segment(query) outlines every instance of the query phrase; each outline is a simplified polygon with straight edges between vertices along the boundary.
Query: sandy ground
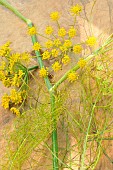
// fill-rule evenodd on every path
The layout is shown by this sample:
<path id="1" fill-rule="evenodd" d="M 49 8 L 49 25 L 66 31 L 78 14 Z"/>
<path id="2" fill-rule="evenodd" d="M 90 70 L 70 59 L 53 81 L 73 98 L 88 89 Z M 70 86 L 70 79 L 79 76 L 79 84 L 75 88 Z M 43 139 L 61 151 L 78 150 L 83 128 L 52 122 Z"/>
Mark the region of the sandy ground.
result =
<path id="1" fill-rule="evenodd" d="M 82 4 L 83 6 L 82 19 L 78 18 L 78 24 L 80 35 L 78 38 L 82 41 L 83 39 L 84 41 L 86 37 L 92 33 L 97 37 L 102 35 L 103 34 L 106 38 L 113 30 L 113 0 L 55 0 L 57 1 L 52 0 L 46 1 L 48 0 L 10 0 L 7 2 L 9 2 L 20 11 L 23 15 L 32 20 L 35 25 L 37 28 L 39 33 L 43 33 L 45 27 L 51 23 L 49 17 L 50 12 L 54 11 L 58 11 L 62 13 L 61 24 L 66 27 L 72 22 L 72 20 L 67 10 L 70 6 L 70 5 L 78 3 Z M 12 42 L 12 47 L 15 51 L 19 52 L 28 51 L 30 52 L 32 49 L 32 43 L 30 37 L 27 35 L 26 30 L 27 32 L 27 27 L 25 23 L 23 22 L 8 10 L 0 5 L 0 46 L 4 43 L 9 40 Z M 2 147 L 3 149 L 4 142 L 2 136 L 2 131 L 6 125 L 7 124 L 11 124 L 12 120 L 13 120 L 14 116 L 0 106 L 0 114 L 1 112 L 0 121 L 1 126 L 0 131 L 0 137 L 1 135 L 0 144 L 0 151 Z M 113 168 L 112 164 L 103 156 L 103 157 L 99 163 L 98 168 L 95 170 L 112 170 Z M 4 92 L 8 91 L 8 89 L 4 88 L 4 87 L 0 82 L 0 99 Z M 109 156 L 113 159 L 112 146 L 113 143 L 110 143 L 110 147 L 108 149 Z M 44 42 L 44 38 L 40 37 L 38 37 L 39 42 Z M 89 24 L 85 19 L 84 21 L 84 19 L 85 16 L 90 22 Z M 93 11 L 91 14 L 91 10 Z"/>

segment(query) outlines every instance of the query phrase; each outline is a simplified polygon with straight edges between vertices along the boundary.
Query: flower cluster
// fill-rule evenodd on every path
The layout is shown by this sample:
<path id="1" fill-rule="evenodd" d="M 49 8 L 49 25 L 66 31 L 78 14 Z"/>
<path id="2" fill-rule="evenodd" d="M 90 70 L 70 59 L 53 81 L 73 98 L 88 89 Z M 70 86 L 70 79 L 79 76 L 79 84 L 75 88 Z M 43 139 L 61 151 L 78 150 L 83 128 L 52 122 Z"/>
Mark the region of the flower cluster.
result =
<path id="1" fill-rule="evenodd" d="M 61 70 L 61 65 L 57 60 L 52 66 L 52 68 L 55 72 Z"/>
<path id="2" fill-rule="evenodd" d="M 79 67 L 81 68 L 85 67 L 86 63 L 86 62 L 82 57 L 78 62 Z"/>
<path id="3" fill-rule="evenodd" d="M 67 78 L 69 82 L 73 82 L 77 80 L 79 76 L 75 71 L 73 71 L 69 73 Z"/>
<path id="4" fill-rule="evenodd" d="M 78 54 L 82 52 L 82 46 L 80 45 L 74 45 L 73 48 L 73 52 L 76 54 Z"/>
<path id="5" fill-rule="evenodd" d="M 25 91 L 17 91 L 14 89 L 12 89 L 10 93 L 10 95 L 9 95 L 5 93 L 2 97 L 2 105 L 5 109 L 9 109 L 9 107 L 11 111 L 17 115 L 20 115 L 20 113 L 19 109 L 18 109 L 14 107 L 12 107 L 10 108 L 11 105 L 18 105 L 22 103 L 23 99 L 23 92 Z"/>
<path id="6" fill-rule="evenodd" d="M 5 109 L 9 108 L 9 105 L 12 104 L 18 105 L 18 104 L 22 103 L 23 98 L 22 97 L 22 91 L 19 92 L 14 89 L 12 89 L 10 93 L 10 95 L 9 95 L 5 93 L 2 97 L 2 105 Z"/>
<path id="7" fill-rule="evenodd" d="M 21 104 L 26 98 L 27 91 L 28 87 L 27 85 L 28 79 L 28 71 L 26 66 L 27 66 L 31 58 L 30 54 L 26 52 L 19 54 L 21 53 L 12 53 L 12 52 L 9 45 L 11 44 L 8 41 L 7 43 L 0 47 L 1 50 L 4 50 L 4 53 L 2 52 L 3 55 L 0 56 L 2 56 L 1 60 L 2 59 L 0 66 L 0 79 L 1 80 L 5 87 L 12 87 L 14 88 L 10 91 L 10 95 L 6 94 L 3 95 L 2 100 L 2 106 L 6 109 L 7 109 L 11 108 L 10 110 L 14 113 L 18 115 L 19 115 L 19 111 L 18 108 L 12 108 L 13 104 L 14 105 L 21 105 Z M 14 89 L 15 87 L 20 89 L 20 91 L 17 91 Z"/>
<path id="8" fill-rule="evenodd" d="M 77 5 L 71 7 L 70 9 L 70 13 L 73 15 L 79 15 L 82 10 L 82 7 L 81 6 L 77 4 Z"/>
<path id="9" fill-rule="evenodd" d="M 86 39 L 86 44 L 91 47 L 93 47 L 96 43 L 96 37 L 92 36 L 90 37 L 88 37 L 87 41 Z"/>
<path id="10" fill-rule="evenodd" d="M 47 26 L 45 30 L 45 32 L 47 35 L 51 35 L 53 32 L 53 28 L 51 26 Z"/>
<path id="11" fill-rule="evenodd" d="M 55 11 L 50 14 L 50 17 L 52 21 L 56 21 L 58 27 L 57 34 L 54 34 L 55 32 L 52 25 L 51 27 L 50 25 L 45 28 L 45 34 L 50 36 L 49 37 L 49 39 L 47 36 L 47 42 L 46 40 L 43 46 L 41 46 L 38 42 L 33 45 L 33 50 L 38 50 L 38 51 L 43 47 L 44 47 L 44 51 L 42 54 L 42 60 L 49 60 L 53 61 L 51 66 L 49 67 L 51 68 L 44 69 L 46 68 L 42 68 L 39 72 L 40 77 L 45 77 L 48 75 L 48 71 L 46 70 L 52 70 L 56 72 L 60 70 L 61 70 L 62 66 L 65 65 L 69 64 L 72 60 L 72 56 L 71 54 L 72 52 L 75 56 L 79 54 L 80 55 L 82 55 L 82 51 L 84 51 L 84 44 L 87 44 L 87 46 L 93 46 L 96 42 L 96 40 L 94 36 L 90 37 L 84 42 L 75 44 L 73 40 L 77 35 L 77 30 L 73 24 L 73 26 L 71 25 L 67 31 L 65 27 L 61 27 L 59 22 L 60 18 L 60 13 L 57 11 Z M 72 15 L 73 16 L 77 17 L 77 15 L 80 15 L 81 10 L 82 12 L 82 7 L 79 5 L 77 4 L 71 7 L 70 8 L 70 12 Z M 78 63 L 79 67 L 82 68 L 86 65 L 86 61 L 84 59 L 80 59 Z M 76 74 L 72 72 L 69 77 L 71 77 L 70 80 L 73 76 L 73 80 L 77 78 L 78 77 L 74 78 Z M 69 81 L 72 82 L 72 80 Z"/>
<path id="12" fill-rule="evenodd" d="M 8 42 L 6 43 L 0 47 L 0 56 L 5 57 L 9 55 L 11 50 L 11 48 L 9 47 L 11 43 L 12 42 Z"/>
<path id="13" fill-rule="evenodd" d="M 63 58 L 62 59 L 62 63 L 64 64 L 68 64 L 71 60 L 69 56 L 65 54 Z"/>
<path id="14" fill-rule="evenodd" d="M 69 36 L 69 38 L 72 38 L 76 36 L 76 29 L 73 27 L 71 27 L 68 32 Z"/>
<path id="15" fill-rule="evenodd" d="M 43 68 L 42 67 L 39 71 L 40 78 L 41 77 L 45 77 L 49 74 L 48 73 L 47 69 Z"/>
<path id="16" fill-rule="evenodd" d="M 60 37 L 64 37 L 66 35 L 66 31 L 64 27 L 63 27 L 59 29 L 58 32 L 58 36 Z"/>
<path id="17" fill-rule="evenodd" d="M 20 116 L 20 113 L 19 109 L 18 109 L 14 107 L 13 107 L 9 110 L 18 116 Z"/>
<path id="18" fill-rule="evenodd" d="M 33 49 L 33 50 L 38 51 L 41 49 L 41 45 L 37 42 L 35 44 L 34 42 Z"/>
<path id="19" fill-rule="evenodd" d="M 59 19 L 60 17 L 59 12 L 55 11 L 56 12 L 53 12 L 50 14 L 50 18 L 54 21 L 60 20 Z"/>
<path id="20" fill-rule="evenodd" d="M 28 34 L 31 36 L 37 34 L 36 28 L 33 26 L 34 27 L 29 27 L 28 30 Z"/>

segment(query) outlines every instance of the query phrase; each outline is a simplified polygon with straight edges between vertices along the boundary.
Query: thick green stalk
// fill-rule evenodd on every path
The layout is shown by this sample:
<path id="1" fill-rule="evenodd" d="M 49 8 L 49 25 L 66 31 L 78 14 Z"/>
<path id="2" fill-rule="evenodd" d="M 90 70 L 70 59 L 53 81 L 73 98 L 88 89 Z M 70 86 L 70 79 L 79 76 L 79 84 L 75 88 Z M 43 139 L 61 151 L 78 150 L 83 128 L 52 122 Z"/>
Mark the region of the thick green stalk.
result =
<path id="1" fill-rule="evenodd" d="M 53 90 L 52 92 L 50 92 L 51 107 L 52 117 L 53 125 L 52 123 L 53 128 L 52 135 L 52 144 L 53 160 L 53 170 L 56 170 L 60 169 L 57 167 L 59 167 L 58 162 L 58 146 L 57 131 L 57 124 L 55 118 L 55 114 L 54 116 L 55 112 L 55 95 Z M 40 68 L 43 68 L 44 66 L 41 56 L 40 52 L 39 51 L 35 51 L 37 58 Z M 52 87 L 52 86 L 48 77 L 48 76 L 44 78 L 46 86 L 47 86 L 47 87 L 49 91 Z M 36 35 L 33 35 L 32 37 L 31 35 L 32 41 L 33 44 L 37 42 L 37 40 Z M 33 26 L 32 23 L 29 23 L 28 26 L 31 27 Z"/>
<path id="2" fill-rule="evenodd" d="M 50 93 L 51 104 L 51 108 L 53 123 L 52 141 L 52 145 L 53 157 L 53 170 L 57 170 L 59 169 L 58 166 L 59 168 L 58 161 L 58 147 L 57 132 L 57 126 L 56 121 L 54 117 L 55 109 L 55 99 L 54 92 Z M 27 23 L 27 24 L 29 27 L 33 27 L 33 25 L 31 21 L 32 20 L 30 20 L 26 18 L 17 10 L 12 6 L 5 0 L 0 0 L 0 4 L 1 4 L 7 8 L 14 13 L 22 20 Z M 39 65 L 40 68 L 44 67 L 43 61 L 42 60 L 41 55 L 39 51 L 35 51 Z M 48 76 L 44 78 L 46 86 L 47 86 L 48 90 L 51 88 L 52 88 L 52 86 L 49 80 Z M 33 44 L 37 42 L 37 40 L 36 35 L 32 35 L 34 36 L 31 36 L 32 42 Z M 32 68 L 29 68 L 29 70 L 32 70 Z"/>
<path id="3" fill-rule="evenodd" d="M 30 22 L 30 20 L 26 18 L 17 10 L 10 4 L 5 0 L 0 0 L 0 4 L 4 6 L 14 13 L 21 19 L 25 22 L 28 23 Z"/>

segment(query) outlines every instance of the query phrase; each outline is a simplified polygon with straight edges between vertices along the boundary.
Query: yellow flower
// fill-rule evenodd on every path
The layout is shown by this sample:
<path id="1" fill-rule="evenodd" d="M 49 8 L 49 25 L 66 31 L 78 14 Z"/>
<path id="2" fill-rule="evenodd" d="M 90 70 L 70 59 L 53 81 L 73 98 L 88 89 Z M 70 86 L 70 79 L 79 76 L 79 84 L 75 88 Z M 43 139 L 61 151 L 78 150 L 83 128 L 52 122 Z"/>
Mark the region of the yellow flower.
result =
<path id="1" fill-rule="evenodd" d="M 40 77 L 45 77 L 49 74 L 48 73 L 47 69 L 43 68 L 41 68 L 39 72 Z"/>
<path id="2" fill-rule="evenodd" d="M 25 73 L 21 70 L 20 69 L 18 73 L 18 77 L 20 80 Z"/>
<path id="3" fill-rule="evenodd" d="M 85 60 L 81 58 L 78 62 L 79 67 L 81 68 L 85 67 L 86 63 L 86 61 Z"/>
<path id="4" fill-rule="evenodd" d="M 62 59 L 62 63 L 64 64 L 68 64 L 70 61 L 71 60 L 69 56 L 68 55 L 64 55 L 64 57 Z"/>
<path id="5" fill-rule="evenodd" d="M 60 17 L 59 12 L 55 11 L 56 12 L 52 12 L 50 15 L 50 17 L 53 21 L 57 21 Z"/>
<path id="6" fill-rule="evenodd" d="M 33 48 L 35 51 L 39 51 L 41 49 L 41 45 L 37 42 L 35 42 L 33 46 Z"/>
<path id="7" fill-rule="evenodd" d="M 3 83 L 5 87 L 10 87 L 11 85 L 11 80 L 8 78 L 6 78 L 2 80 Z"/>
<path id="8" fill-rule="evenodd" d="M 74 71 L 73 71 L 69 73 L 67 77 L 68 81 L 71 82 L 76 81 L 77 80 L 79 75 Z"/>
<path id="9" fill-rule="evenodd" d="M 9 69 L 10 73 L 13 73 L 13 70 L 15 63 L 20 62 L 21 58 L 21 55 L 19 53 L 15 53 L 11 55 L 9 59 Z"/>
<path id="10" fill-rule="evenodd" d="M 70 48 L 72 46 L 72 42 L 70 40 L 66 40 L 64 41 L 64 45 L 66 48 Z"/>
<path id="11" fill-rule="evenodd" d="M 63 27 L 59 29 L 58 32 L 58 36 L 63 37 L 67 34 L 66 33 L 65 27 L 64 29 Z"/>
<path id="12" fill-rule="evenodd" d="M 66 46 L 62 45 L 61 47 L 60 45 L 60 49 L 63 53 L 64 52 L 68 51 L 68 48 Z"/>
<path id="13" fill-rule="evenodd" d="M 22 103 L 22 99 L 21 92 L 18 92 L 14 89 L 11 90 L 10 98 L 13 104 L 14 103 L 16 105 L 20 103 Z"/>
<path id="14" fill-rule="evenodd" d="M 45 42 L 45 47 L 49 49 L 50 48 L 53 46 L 53 42 L 51 40 L 47 40 L 49 41 Z"/>
<path id="15" fill-rule="evenodd" d="M 20 112 L 17 108 L 13 107 L 9 110 L 18 116 L 20 116 Z"/>
<path id="16" fill-rule="evenodd" d="M 42 58 L 43 60 L 51 58 L 50 57 L 50 52 L 46 50 L 42 55 Z"/>
<path id="17" fill-rule="evenodd" d="M 32 36 L 33 35 L 37 34 L 36 28 L 34 26 L 30 28 L 29 26 L 28 30 L 28 34 Z"/>
<path id="18" fill-rule="evenodd" d="M 53 57 L 57 57 L 59 53 L 59 50 L 55 49 L 52 49 L 51 53 Z"/>
<path id="19" fill-rule="evenodd" d="M 77 4 L 77 5 L 71 7 L 70 9 L 70 13 L 73 15 L 79 15 L 82 10 L 82 6 L 81 6 Z"/>
<path id="20" fill-rule="evenodd" d="M 30 62 L 31 56 L 29 53 L 25 52 L 21 54 L 21 61 L 24 61 L 26 63 L 27 61 L 27 64 Z"/>
<path id="21" fill-rule="evenodd" d="M 57 61 L 53 64 L 52 65 L 52 69 L 55 71 L 59 71 L 61 68 L 61 64 Z"/>
<path id="22" fill-rule="evenodd" d="M 10 60 L 9 58 L 10 62 L 15 62 L 13 63 L 19 62 L 21 57 L 20 53 L 14 53 L 10 56 Z"/>
<path id="23" fill-rule="evenodd" d="M 53 44 L 57 47 L 59 47 L 61 45 L 61 41 L 59 39 L 55 39 Z"/>
<path id="24" fill-rule="evenodd" d="M 0 70 L 4 70 L 6 66 L 6 62 L 5 61 L 1 61 Z"/>
<path id="25" fill-rule="evenodd" d="M 91 47 L 95 45 L 96 43 L 96 37 L 92 36 L 90 37 L 86 40 L 86 44 Z"/>
<path id="26" fill-rule="evenodd" d="M 78 54 L 82 52 L 82 46 L 80 45 L 75 45 L 73 48 L 73 52 L 76 54 Z"/>
<path id="27" fill-rule="evenodd" d="M 13 78 L 12 79 L 12 84 L 10 85 L 14 86 L 19 87 L 21 82 L 18 76 L 18 74 L 15 74 Z"/>
<path id="28" fill-rule="evenodd" d="M 5 78 L 5 73 L 2 71 L 0 71 L 0 80 L 6 79 Z"/>
<path id="29" fill-rule="evenodd" d="M 45 30 L 45 32 L 47 35 L 51 35 L 53 32 L 53 28 L 51 26 L 47 26 Z"/>
<path id="30" fill-rule="evenodd" d="M 2 97 L 2 106 L 6 109 L 10 108 L 9 107 L 10 97 L 5 93 Z"/>
<path id="31" fill-rule="evenodd" d="M 71 27 L 68 32 L 70 38 L 72 38 L 76 36 L 76 29 L 72 27 Z"/>
<path id="32" fill-rule="evenodd" d="M 10 54 L 11 48 L 9 47 L 11 42 L 7 42 L 7 43 L 1 46 L 0 49 L 0 56 L 5 57 L 6 57 Z"/>

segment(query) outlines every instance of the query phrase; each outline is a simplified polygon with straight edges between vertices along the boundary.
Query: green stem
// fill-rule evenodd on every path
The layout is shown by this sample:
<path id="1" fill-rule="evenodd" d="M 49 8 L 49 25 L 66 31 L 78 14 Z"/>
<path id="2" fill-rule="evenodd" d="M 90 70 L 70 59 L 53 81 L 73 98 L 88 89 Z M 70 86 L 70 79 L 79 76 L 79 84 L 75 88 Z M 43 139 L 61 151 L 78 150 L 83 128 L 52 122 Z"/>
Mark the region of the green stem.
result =
<path id="1" fill-rule="evenodd" d="M 57 170 L 59 169 L 58 166 L 59 166 L 58 163 L 58 147 L 57 132 L 56 121 L 54 117 L 55 105 L 55 99 L 54 92 L 53 92 L 51 93 L 50 94 L 51 104 L 51 108 L 53 123 L 53 129 L 54 127 L 52 134 L 52 142 L 53 158 L 53 170 Z M 17 15 L 15 16 L 17 16 L 26 23 L 27 23 L 28 27 L 32 28 L 33 26 L 32 22 L 30 22 L 32 21 L 26 18 L 17 10 L 12 6 L 5 0 L 0 0 L 0 4 L 1 4 L 7 8 L 11 11 Z M 37 58 L 40 68 L 43 68 L 44 66 L 41 56 L 40 52 L 39 51 L 35 51 Z M 44 78 L 46 86 L 47 86 L 48 90 L 51 88 L 52 88 L 52 86 L 49 80 L 48 76 Z M 33 44 L 37 42 L 37 40 L 36 35 L 32 35 L 34 36 L 31 36 L 32 42 Z M 31 68 L 30 69 L 31 71 Z"/>
<path id="2" fill-rule="evenodd" d="M 37 69 L 40 67 L 38 66 L 35 66 L 28 68 L 28 71 L 33 71 L 31 70 Z"/>
<path id="3" fill-rule="evenodd" d="M 92 108 L 89 121 L 86 134 L 84 141 L 83 147 L 83 151 L 81 157 L 81 163 L 80 170 L 85 170 L 84 166 L 85 158 L 87 147 L 88 138 L 90 130 L 92 120 L 94 112 L 98 98 L 100 94 L 101 93 L 99 93 Z"/>
<path id="4" fill-rule="evenodd" d="M 53 155 L 52 153 L 53 157 L 53 170 L 58 170 L 59 169 L 58 158 L 58 142 L 55 141 L 58 141 L 57 136 L 57 130 L 56 126 L 57 128 L 57 123 L 55 117 L 55 109 L 56 111 L 55 104 L 55 95 L 53 91 L 50 95 L 51 99 L 51 105 L 52 119 L 52 127 L 53 125 L 52 129 L 53 127 L 52 136 L 52 151 Z"/>
<path id="5" fill-rule="evenodd" d="M 28 23 L 30 22 L 30 20 L 26 18 L 16 9 L 5 0 L 0 0 L 0 4 L 4 6 L 14 13 L 17 15 L 15 16 L 17 16 L 25 22 Z"/>
<path id="6" fill-rule="evenodd" d="M 87 146 L 88 137 L 89 133 L 92 120 L 95 107 L 95 104 L 92 109 L 92 110 L 89 121 L 87 130 L 84 142 L 83 148 L 83 152 L 81 158 L 81 165 L 80 170 L 84 170 L 85 169 L 84 166 L 85 157 Z"/>

